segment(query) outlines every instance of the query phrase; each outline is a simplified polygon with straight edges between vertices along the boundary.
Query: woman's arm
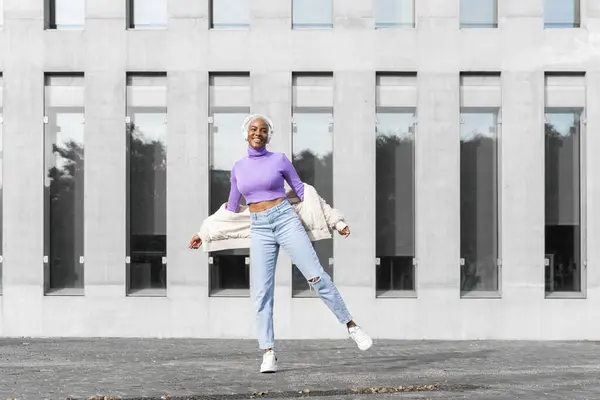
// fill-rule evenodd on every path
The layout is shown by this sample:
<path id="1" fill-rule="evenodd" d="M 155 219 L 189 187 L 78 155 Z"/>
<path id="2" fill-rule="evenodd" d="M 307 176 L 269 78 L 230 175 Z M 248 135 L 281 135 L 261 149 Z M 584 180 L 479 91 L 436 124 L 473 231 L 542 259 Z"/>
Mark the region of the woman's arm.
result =
<path id="1" fill-rule="evenodd" d="M 286 155 L 282 153 L 282 173 L 284 178 L 289 185 L 294 191 L 300 200 L 303 201 L 304 199 L 304 184 L 300 178 L 296 170 L 291 162 Z"/>
<path id="2" fill-rule="evenodd" d="M 231 176 L 231 183 L 230 192 L 227 204 L 226 209 L 232 212 L 237 213 L 239 206 L 241 198 L 241 194 L 237 186 L 237 181 L 235 173 L 235 164 L 232 169 Z"/>

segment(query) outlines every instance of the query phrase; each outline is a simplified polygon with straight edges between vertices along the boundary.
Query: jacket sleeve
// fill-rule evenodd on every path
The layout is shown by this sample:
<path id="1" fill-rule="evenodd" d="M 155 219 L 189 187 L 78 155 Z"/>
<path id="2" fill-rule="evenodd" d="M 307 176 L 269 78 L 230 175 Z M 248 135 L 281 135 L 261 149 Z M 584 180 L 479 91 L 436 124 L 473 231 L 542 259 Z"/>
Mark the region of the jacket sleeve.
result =
<path id="1" fill-rule="evenodd" d="M 346 222 L 343 214 L 338 210 L 331 207 L 321 196 L 317 195 L 322 210 L 328 225 L 331 230 L 339 231 L 343 229 L 348 226 Z"/>
<path id="2" fill-rule="evenodd" d="M 216 212 L 205 219 L 197 233 L 202 240 L 204 245 L 213 242 L 231 239 L 249 238 L 250 234 L 250 215 L 246 207 L 242 211 L 234 213 L 228 210 L 225 203 Z"/>

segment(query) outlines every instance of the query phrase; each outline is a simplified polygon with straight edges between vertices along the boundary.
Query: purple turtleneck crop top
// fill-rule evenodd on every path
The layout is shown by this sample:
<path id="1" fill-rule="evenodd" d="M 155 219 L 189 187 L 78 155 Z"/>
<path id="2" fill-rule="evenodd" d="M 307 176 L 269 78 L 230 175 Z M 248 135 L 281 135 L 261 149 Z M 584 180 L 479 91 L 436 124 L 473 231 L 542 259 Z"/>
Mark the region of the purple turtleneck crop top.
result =
<path id="1" fill-rule="evenodd" d="M 226 209 L 237 213 L 242 194 L 248 204 L 272 200 L 285 197 L 284 179 L 295 192 L 300 200 L 304 200 L 304 186 L 292 164 L 285 154 L 268 152 L 266 148 L 256 149 L 248 146 L 248 156 L 236 162 L 232 168 L 230 193 Z"/>

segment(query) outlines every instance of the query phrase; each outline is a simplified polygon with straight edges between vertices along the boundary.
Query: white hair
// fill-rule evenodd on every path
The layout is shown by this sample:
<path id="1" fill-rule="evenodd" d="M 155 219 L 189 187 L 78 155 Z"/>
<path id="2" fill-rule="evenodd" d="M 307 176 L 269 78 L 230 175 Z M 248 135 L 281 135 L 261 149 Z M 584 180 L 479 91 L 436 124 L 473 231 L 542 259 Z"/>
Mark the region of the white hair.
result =
<path id="1" fill-rule="evenodd" d="M 252 114 L 247 116 L 244 121 L 241 127 L 244 139 L 247 141 L 249 124 L 253 121 L 257 119 L 261 119 L 267 124 L 268 128 L 268 133 L 267 144 L 270 143 L 272 137 L 274 132 L 274 127 L 272 122 L 267 116 L 260 114 Z"/>

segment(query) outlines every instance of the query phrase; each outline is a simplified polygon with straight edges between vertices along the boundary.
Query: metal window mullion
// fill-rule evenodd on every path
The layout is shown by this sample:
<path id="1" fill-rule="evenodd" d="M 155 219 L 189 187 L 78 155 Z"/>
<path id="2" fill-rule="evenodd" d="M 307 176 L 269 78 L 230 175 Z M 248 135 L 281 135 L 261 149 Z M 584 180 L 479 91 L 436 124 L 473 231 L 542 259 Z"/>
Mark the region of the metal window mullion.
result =
<path id="1" fill-rule="evenodd" d="M 417 251 L 418 247 L 417 222 L 417 212 L 418 204 L 417 187 L 418 189 L 417 172 L 418 167 L 417 158 L 417 141 L 419 136 L 418 133 L 418 111 L 415 106 L 413 117 L 413 126 L 412 155 L 413 159 L 412 162 L 412 177 L 411 181 L 413 186 L 413 208 L 412 212 L 413 226 L 412 237 L 413 235 L 413 263 L 413 288 L 416 294 L 418 289 L 417 281 L 418 269 L 418 256 Z M 414 5 L 413 7 L 413 13 L 414 11 Z"/>
<path id="2" fill-rule="evenodd" d="M 573 26 L 576 27 L 581 27 L 582 23 L 581 6 L 581 0 L 574 0 L 574 5 L 573 3 L 574 11 L 574 15 Z"/>
<path id="3" fill-rule="evenodd" d="M 585 295 L 587 292 L 587 242 L 588 238 L 587 231 L 587 153 L 587 129 L 586 112 L 584 108 L 581 114 L 581 118 L 579 124 L 579 144 L 578 148 L 579 156 L 579 196 L 580 210 L 579 214 L 580 244 L 579 248 L 580 254 L 580 278 L 581 292 Z"/>
<path id="4" fill-rule="evenodd" d="M 493 19 L 492 24 L 497 27 L 499 24 L 499 17 L 498 0 L 494 0 L 492 1 L 493 5 Z"/>
<path id="5" fill-rule="evenodd" d="M 502 109 L 500 106 L 497 113 L 496 130 L 496 152 L 496 194 L 495 198 L 496 206 L 496 254 L 497 258 L 496 262 L 497 268 L 496 272 L 497 286 L 497 291 L 500 296 L 502 295 L 502 274 L 503 245 L 502 212 L 503 207 L 502 194 L 502 180 L 503 176 L 502 171 L 502 140 L 503 136 L 502 123 Z"/>

